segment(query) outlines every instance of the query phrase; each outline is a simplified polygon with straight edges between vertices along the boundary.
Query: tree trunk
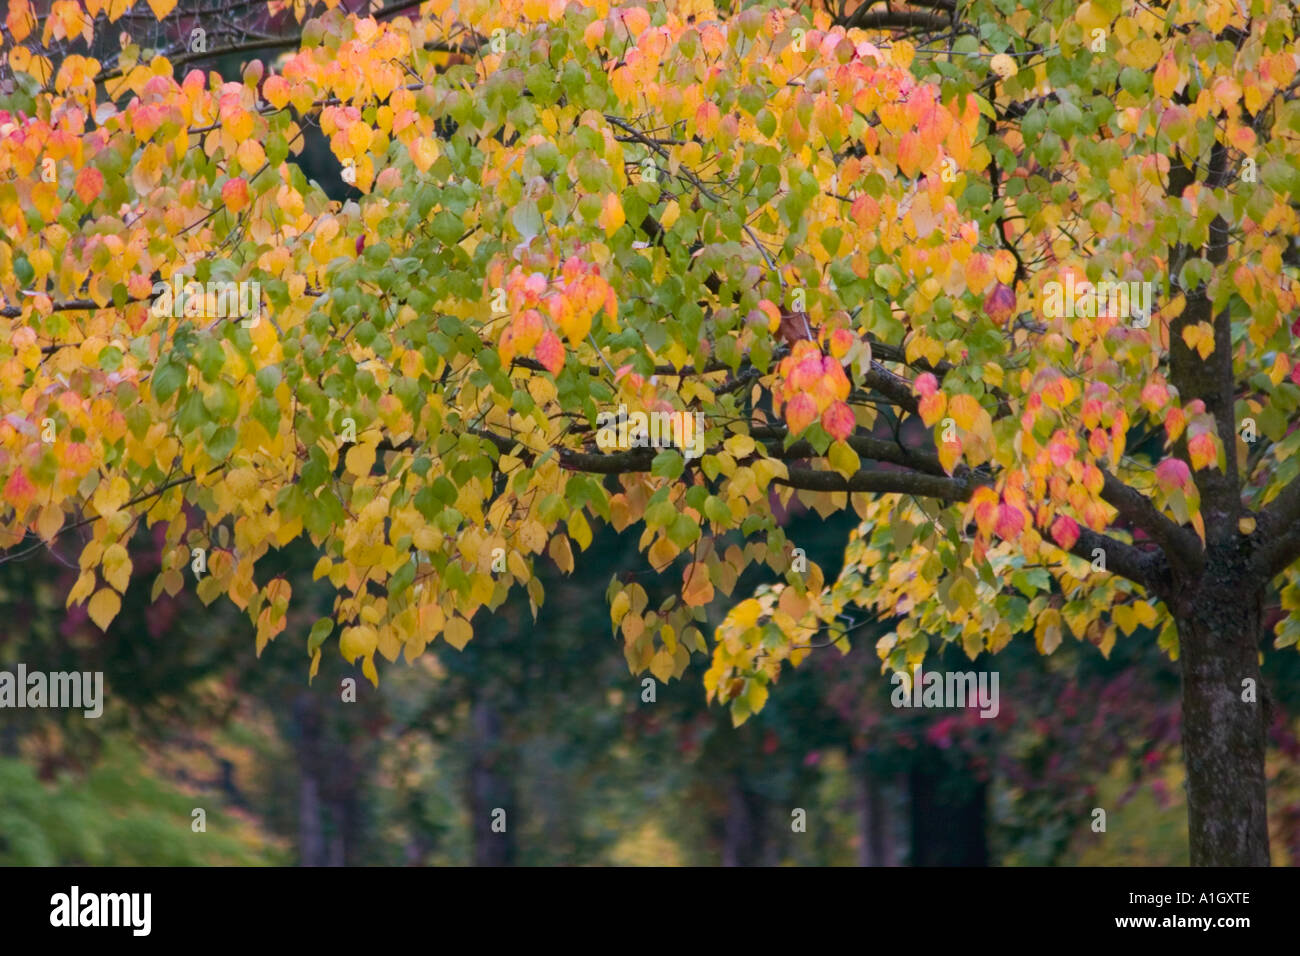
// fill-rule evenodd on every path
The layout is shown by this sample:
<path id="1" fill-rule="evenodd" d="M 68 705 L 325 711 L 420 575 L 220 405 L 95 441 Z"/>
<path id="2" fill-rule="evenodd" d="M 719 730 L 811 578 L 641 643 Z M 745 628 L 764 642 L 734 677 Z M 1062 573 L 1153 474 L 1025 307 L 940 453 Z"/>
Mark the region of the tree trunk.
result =
<path id="1" fill-rule="evenodd" d="M 299 820 L 298 837 L 299 865 L 306 867 L 317 867 L 326 865 L 319 789 L 315 777 L 305 771 L 300 775 L 299 788 Z"/>
<path id="2" fill-rule="evenodd" d="M 727 793 L 727 814 L 724 821 L 724 834 L 722 858 L 722 867 L 762 866 L 764 844 L 762 824 L 764 802 L 760 796 L 748 788 L 742 774 L 737 772 L 732 774 Z"/>
<path id="3" fill-rule="evenodd" d="M 298 846 L 299 866 L 318 867 L 327 865 L 324 811 L 320 781 L 320 721 L 315 702 L 310 694 L 303 693 L 295 700 L 293 729 L 295 753 L 299 777 L 298 826 Z"/>
<path id="4" fill-rule="evenodd" d="M 951 767 L 938 750 L 924 746 L 916 756 L 910 774 L 912 854 L 910 864 L 915 867 L 946 866 L 985 867 L 989 865 L 987 837 L 987 783 L 978 780 L 964 767 Z"/>
<path id="5" fill-rule="evenodd" d="M 472 756 L 469 771 L 469 806 L 472 818 L 473 838 L 473 857 L 475 866 L 513 866 L 516 859 L 515 800 L 506 765 L 500 718 L 495 708 L 487 702 L 477 701 L 471 707 Z"/>
<path id="6" fill-rule="evenodd" d="M 858 865 L 863 867 L 892 866 L 892 857 L 888 840 L 889 814 L 888 802 L 880 781 L 870 770 L 865 768 L 859 772 L 857 802 L 859 832 Z"/>
<path id="7" fill-rule="evenodd" d="M 1237 576 L 1219 574 L 1207 567 L 1199 585 L 1175 611 L 1183 680 L 1182 731 L 1187 780 L 1190 863 L 1195 866 L 1266 866 L 1270 864 L 1265 781 L 1265 717 L 1258 656 L 1263 629 L 1262 592 Z"/>

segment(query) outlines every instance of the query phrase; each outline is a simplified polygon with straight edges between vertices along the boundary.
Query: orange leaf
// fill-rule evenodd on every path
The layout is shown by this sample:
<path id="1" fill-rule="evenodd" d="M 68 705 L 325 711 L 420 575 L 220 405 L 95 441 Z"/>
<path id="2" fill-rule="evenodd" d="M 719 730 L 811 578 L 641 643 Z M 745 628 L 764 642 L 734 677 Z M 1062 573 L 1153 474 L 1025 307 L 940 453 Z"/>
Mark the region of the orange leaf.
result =
<path id="1" fill-rule="evenodd" d="M 686 566 L 683 572 L 683 583 L 682 598 L 687 605 L 693 607 L 705 606 L 713 600 L 715 592 L 706 567 L 697 562 Z"/>

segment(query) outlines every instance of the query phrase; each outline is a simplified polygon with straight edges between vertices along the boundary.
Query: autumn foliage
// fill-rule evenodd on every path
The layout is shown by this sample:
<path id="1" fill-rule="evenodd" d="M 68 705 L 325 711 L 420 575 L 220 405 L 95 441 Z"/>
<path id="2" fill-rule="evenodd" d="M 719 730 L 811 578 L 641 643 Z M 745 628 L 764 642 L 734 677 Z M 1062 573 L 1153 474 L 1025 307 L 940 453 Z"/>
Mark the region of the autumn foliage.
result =
<path id="1" fill-rule="evenodd" d="M 884 669 L 911 671 L 938 642 L 957 642 L 973 656 L 1029 634 L 1043 654 L 1077 638 L 1102 651 L 1143 628 L 1178 655 L 1187 589 L 1222 563 L 1279 608 L 1276 646 L 1300 639 L 1300 362 L 1295 355 L 1300 116 L 1295 6 L 1281 1 L 1025 3 L 920 4 L 907 16 L 876 5 L 722 5 L 700 0 L 614 6 L 606 0 L 429 0 L 358 18 L 332 3 L 268 4 L 294 39 L 229 82 L 187 54 L 167 58 L 124 39 L 110 63 L 86 54 L 120 27 L 127 0 L 14 0 L 2 35 L 12 90 L 0 98 L 0 495 L 0 546 L 76 545 L 81 573 L 68 598 L 107 628 L 133 569 L 123 542 L 140 523 L 167 529 L 154 595 L 190 587 L 247 611 L 259 649 L 284 631 L 291 587 L 256 567 L 266 553 L 307 537 L 337 594 L 332 614 L 301 635 L 313 669 L 331 642 L 377 682 L 376 657 L 413 659 L 439 639 L 463 649 L 477 615 L 520 586 L 540 605 L 539 560 L 573 571 L 598 522 L 637 534 L 650 566 L 680 576 L 680 593 L 654 608 L 639 583 L 609 582 L 612 621 L 633 670 L 678 678 L 695 654 L 709 655 L 706 690 L 742 720 L 762 706 L 781 670 L 823 644 L 848 649 L 840 615 L 862 606 L 902 621 L 877 647 Z M 596 416 L 615 407 L 701 414 L 708 451 L 696 462 L 672 448 L 596 449 Z M 797 563 L 778 516 L 793 498 L 825 514 L 852 507 L 862 520 L 837 580 Z M 1046 286 L 1066 280 L 1153 282 L 1152 315 L 1047 313 Z M 258 283 L 261 314 L 235 317 L 154 309 L 155 285 L 184 281 Z M 306 124 L 318 125 L 359 201 L 332 201 L 294 165 Z M 739 574 L 760 562 L 777 578 L 751 595 L 733 595 Z M 206 574 L 189 572 L 195 548 L 206 550 Z M 160 22 L 175 0 L 149 0 Z"/>

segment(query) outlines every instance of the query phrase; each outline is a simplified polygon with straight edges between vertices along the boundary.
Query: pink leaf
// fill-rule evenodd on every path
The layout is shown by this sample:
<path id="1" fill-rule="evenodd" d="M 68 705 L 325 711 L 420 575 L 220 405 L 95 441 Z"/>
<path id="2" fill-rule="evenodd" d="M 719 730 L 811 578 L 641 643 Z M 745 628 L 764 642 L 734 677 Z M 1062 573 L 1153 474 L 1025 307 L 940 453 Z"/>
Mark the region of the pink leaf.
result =
<path id="1" fill-rule="evenodd" d="M 844 440 L 852 433 L 856 424 L 854 414 L 847 404 L 837 401 L 828 406 L 822 416 L 822 426 L 827 433 L 837 440 Z"/>
<path id="2" fill-rule="evenodd" d="M 1059 516 L 1054 522 L 1051 529 L 1053 538 L 1063 549 L 1068 550 L 1077 542 L 1080 532 L 1078 525 L 1072 518 L 1065 516 Z"/>
<path id="3" fill-rule="evenodd" d="M 997 534 L 1007 541 L 1019 536 L 1024 526 L 1024 515 L 1019 509 L 1012 505 L 1004 503 L 999 506 L 996 530 Z"/>
<path id="4" fill-rule="evenodd" d="M 1156 466 L 1155 472 L 1157 480 L 1161 487 L 1167 491 L 1177 488 L 1185 488 L 1190 477 L 1190 470 L 1184 461 L 1174 458 L 1167 458 Z"/>

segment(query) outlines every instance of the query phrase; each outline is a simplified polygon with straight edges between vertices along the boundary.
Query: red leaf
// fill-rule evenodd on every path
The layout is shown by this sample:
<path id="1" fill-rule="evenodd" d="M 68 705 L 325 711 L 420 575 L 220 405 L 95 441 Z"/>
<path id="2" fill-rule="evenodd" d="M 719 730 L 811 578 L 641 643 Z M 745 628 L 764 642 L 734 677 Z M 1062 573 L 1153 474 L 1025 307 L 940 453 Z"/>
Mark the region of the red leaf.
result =
<path id="1" fill-rule="evenodd" d="M 1004 539 L 1009 540 L 1019 536 L 1024 526 L 1024 516 L 1020 510 L 1014 506 L 1004 503 L 999 506 L 996 533 Z"/>
<path id="2" fill-rule="evenodd" d="M 249 192 L 247 182 L 242 178 L 232 178 L 225 183 L 222 188 L 222 199 L 230 213 L 238 213 L 249 204 Z M 359 242 L 357 252 L 361 252 L 361 244 L 364 240 L 364 235 Z"/>
<path id="3" fill-rule="evenodd" d="M 535 356 L 552 374 L 556 374 L 562 369 L 565 359 L 565 348 L 552 330 L 548 329 L 542 336 L 536 348 Z"/>
<path id="4" fill-rule="evenodd" d="M 99 196 L 104 187 L 104 177 L 97 168 L 87 167 L 81 170 L 76 179 L 74 188 L 81 200 L 88 205 Z"/>
<path id="5" fill-rule="evenodd" d="M 835 402 L 828 406 L 822 416 L 821 423 L 825 431 L 834 438 L 838 440 L 844 440 L 852 433 L 856 424 L 854 414 L 847 404 L 843 402 Z"/>
<path id="6" fill-rule="evenodd" d="M 4 499 L 14 506 L 18 515 L 24 514 L 28 506 L 35 496 L 37 490 L 21 467 L 14 471 L 4 486 L 3 493 Z"/>
<path id="7" fill-rule="evenodd" d="M 1073 519 L 1066 516 L 1059 516 L 1054 522 L 1051 529 L 1053 538 L 1063 549 L 1068 550 L 1077 542 L 1080 534 L 1079 527 Z"/>
<path id="8" fill-rule="evenodd" d="M 1016 301 L 1016 296 L 1011 287 L 999 282 L 995 285 L 986 298 L 983 305 L 984 312 L 998 325 L 1003 325 L 1015 311 Z"/>

